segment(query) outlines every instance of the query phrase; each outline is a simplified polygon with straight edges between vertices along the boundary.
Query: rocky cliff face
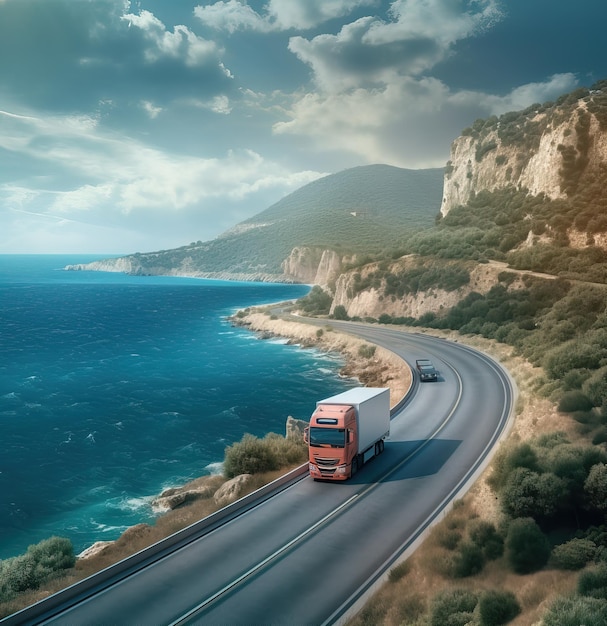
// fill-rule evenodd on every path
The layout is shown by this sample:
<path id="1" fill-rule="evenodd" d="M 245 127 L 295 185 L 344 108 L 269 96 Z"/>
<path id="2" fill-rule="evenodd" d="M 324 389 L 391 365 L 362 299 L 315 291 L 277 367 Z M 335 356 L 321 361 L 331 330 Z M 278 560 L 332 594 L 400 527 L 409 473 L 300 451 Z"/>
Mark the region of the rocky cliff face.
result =
<path id="1" fill-rule="evenodd" d="M 282 264 L 282 270 L 284 275 L 289 277 L 295 282 L 319 285 L 326 288 L 333 283 L 342 270 L 343 264 L 352 262 L 353 257 L 342 257 L 333 250 L 303 246 L 294 248 L 289 256 Z"/>
<path id="2" fill-rule="evenodd" d="M 466 267 L 470 280 L 465 284 L 451 289 L 434 287 L 405 294 L 401 296 L 393 295 L 385 296 L 387 274 L 397 275 L 419 266 L 419 259 L 412 256 L 399 259 L 379 272 L 383 277 L 372 281 L 372 286 L 358 291 L 357 286 L 371 275 L 378 275 L 379 264 L 370 264 L 361 269 L 341 274 L 337 280 L 335 293 L 331 313 L 341 304 L 349 317 L 372 318 L 379 319 L 381 315 L 386 314 L 392 317 L 419 317 L 429 312 L 438 313 L 448 310 L 473 291 L 482 294 L 487 293 L 499 280 L 499 275 L 508 270 L 506 264 L 497 262 L 478 264 L 471 262 L 464 264 L 454 263 L 453 266 Z M 523 285 L 518 273 L 508 288 L 515 289 Z"/>
<path id="3" fill-rule="evenodd" d="M 505 187 L 526 188 L 532 195 L 544 194 L 552 199 L 566 197 L 571 190 L 568 185 L 568 174 L 573 171 L 579 179 L 595 174 L 605 163 L 607 156 L 607 127 L 605 116 L 607 95 L 597 90 L 578 99 L 572 96 L 558 105 L 536 105 L 520 113 L 511 113 L 485 120 L 479 120 L 452 143 L 450 158 L 446 168 L 441 213 L 445 216 L 454 206 L 466 204 L 473 194 L 481 190 L 493 191 Z"/>

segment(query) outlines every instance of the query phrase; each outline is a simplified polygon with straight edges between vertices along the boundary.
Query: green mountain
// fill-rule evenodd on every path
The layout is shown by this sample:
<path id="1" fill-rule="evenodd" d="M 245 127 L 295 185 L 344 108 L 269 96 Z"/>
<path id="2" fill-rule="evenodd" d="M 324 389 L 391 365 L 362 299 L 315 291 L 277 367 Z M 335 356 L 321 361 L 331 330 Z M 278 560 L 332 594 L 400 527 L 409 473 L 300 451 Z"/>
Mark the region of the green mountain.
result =
<path id="1" fill-rule="evenodd" d="M 372 165 L 353 168 L 319 179 L 304 186 L 255 216 L 242 222 L 213 240 L 205 242 L 199 241 L 174 249 L 138 254 L 88 265 L 88 269 L 110 269 L 142 274 L 213 274 L 249 276 L 278 276 L 282 274 L 281 264 L 298 245 L 337 250 L 343 254 L 376 254 L 383 250 L 396 248 L 407 235 L 433 226 L 440 209 L 443 183 L 443 168 L 411 170 L 384 165 Z"/>

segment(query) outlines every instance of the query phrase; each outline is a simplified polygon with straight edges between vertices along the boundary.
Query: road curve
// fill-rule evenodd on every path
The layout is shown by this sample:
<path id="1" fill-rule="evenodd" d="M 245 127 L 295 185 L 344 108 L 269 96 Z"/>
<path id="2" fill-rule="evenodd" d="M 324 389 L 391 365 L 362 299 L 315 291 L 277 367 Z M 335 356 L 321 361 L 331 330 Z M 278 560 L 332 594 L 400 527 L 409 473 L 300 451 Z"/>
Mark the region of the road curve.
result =
<path id="1" fill-rule="evenodd" d="M 65 610 L 10 624 L 144 624 L 148 625 L 205 624 L 251 625 L 256 624 L 341 624 L 361 603 L 395 563 L 414 548 L 431 524 L 442 516 L 453 499 L 467 490 L 489 459 L 493 446 L 506 431 L 513 412 L 515 390 L 509 375 L 489 357 L 463 345 L 423 335 L 405 333 L 383 327 L 331 322 L 331 325 L 388 348 L 411 364 L 418 358 L 432 358 L 440 373 L 439 383 L 415 383 L 406 404 L 392 418 L 391 435 L 383 454 L 369 462 L 352 480 L 342 483 L 315 482 L 306 476 L 270 498 L 160 558 L 111 585 L 106 585 Z M 310 398 L 310 414 L 317 399 Z"/>

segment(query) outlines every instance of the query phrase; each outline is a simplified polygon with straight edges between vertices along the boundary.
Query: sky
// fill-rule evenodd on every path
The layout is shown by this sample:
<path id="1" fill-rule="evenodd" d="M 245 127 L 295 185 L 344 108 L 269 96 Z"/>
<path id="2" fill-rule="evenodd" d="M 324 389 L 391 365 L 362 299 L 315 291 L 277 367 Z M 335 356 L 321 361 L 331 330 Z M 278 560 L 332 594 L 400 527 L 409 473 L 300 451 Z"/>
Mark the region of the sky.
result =
<path id="1" fill-rule="evenodd" d="M 607 46 L 604 35 L 607 13 L 606 0 L 579 0 L 575 3 L 547 0 L 163 0 L 0 0 L 0 254 L 70 253 L 125 254 L 174 248 L 197 240 L 208 241 L 317 178 L 352 167 L 380 163 L 412 169 L 446 166 L 452 141 L 477 119 L 523 109 L 607 78 Z"/>

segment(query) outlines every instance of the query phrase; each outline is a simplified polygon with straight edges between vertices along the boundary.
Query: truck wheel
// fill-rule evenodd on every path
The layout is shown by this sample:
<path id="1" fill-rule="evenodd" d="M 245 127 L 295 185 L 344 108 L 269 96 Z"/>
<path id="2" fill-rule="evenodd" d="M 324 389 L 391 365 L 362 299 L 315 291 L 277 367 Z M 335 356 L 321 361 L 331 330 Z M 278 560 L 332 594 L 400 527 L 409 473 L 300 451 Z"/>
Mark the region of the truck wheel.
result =
<path id="1" fill-rule="evenodd" d="M 379 443 L 379 454 L 381 454 L 384 450 L 385 445 L 384 444 L 384 440 L 381 440 L 377 443 Z"/>
<path id="2" fill-rule="evenodd" d="M 352 459 L 351 468 L 351 477 L 355 475 L 357 473 L 358 469 L 358 456 L 356 456 Z"/>

